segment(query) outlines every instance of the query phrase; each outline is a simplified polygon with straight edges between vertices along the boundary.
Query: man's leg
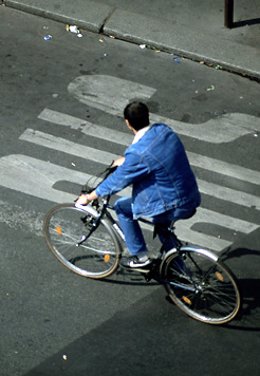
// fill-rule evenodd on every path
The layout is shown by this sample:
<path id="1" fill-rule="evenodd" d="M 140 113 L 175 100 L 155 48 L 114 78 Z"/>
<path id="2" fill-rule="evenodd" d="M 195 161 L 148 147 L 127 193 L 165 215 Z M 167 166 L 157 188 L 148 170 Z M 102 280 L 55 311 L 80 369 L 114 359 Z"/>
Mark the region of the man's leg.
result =
<path id="1" fill-rule="evenodd" d="M 179 242 L 174 233 L 167 229 L 171 226 L 172 222 L 171 220 L 170 222 L 160 223 L 156 223 L 155 226 L 155 234 L 158 235 L 159 239 L 163 246 L 163 250 L 167 252 L 168 251 L 171 249 L 176 248 L 178 248 L 179 244 Z"/>
<path id="2" fill-rule="evenodd" d="M 167 251 L 173 248 L 177 248 L 181 244 L 176 237 L 175 234 L 171 233 L 168 229 L 172 223 L 178 220 L 183 219 L 187 219 L 193 216 L 196 210 L 194 208 L 186 207 L 180 208 L 175 208 L 159 215 L 153 218 L 153 222 L 155 225 L 155 230 L 162 244 L 165 251 Z"/>
<path id="3" fill-rule="evenodd" d="M 182 219 L 187 219 L 191 217 L 195 214 L 196 210 L 194 208 L 186 207 L 188 208 L 180 208 L 174 209 L 157 216 L 152 219 L 155 224 L 155 230 L 163 246 L 163 250 L 167 252 L 172 249 L 177 248 L 181 245 L 180 241 L 177 238 L 174 233 L 171 233 L 168 229 L 171 224 L 176 221 Z M 183 259 L 180 256 L 176 257 L 174 262 L 177 268 L 181 274 L 185 275 L 189 275 L 189 272 L 187 268 Z"/>
<path id="4" fill-rule="evenodd" d="M 131 255 L 138 255 L 139 257 L 147 253 L 147 250 L 144 238 L 138 221 L 133 219 L 132 204 L 132 199 L 127 197 L 123 197 L 116 201 L 114 207 L 116 211 L 120 226 L 124 234 L 127 247 Z"/>

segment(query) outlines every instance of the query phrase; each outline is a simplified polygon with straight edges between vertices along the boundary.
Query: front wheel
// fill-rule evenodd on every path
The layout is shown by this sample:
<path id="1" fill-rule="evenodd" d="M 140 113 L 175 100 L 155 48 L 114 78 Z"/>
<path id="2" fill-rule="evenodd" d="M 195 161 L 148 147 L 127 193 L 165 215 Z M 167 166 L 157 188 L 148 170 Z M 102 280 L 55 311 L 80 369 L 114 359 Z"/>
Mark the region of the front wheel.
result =
<path id="1" fill-rule="evenodd" d="M 105 219 L 101 219 L 99 225 L 86 241 L 81 242 L 89 233 L 93 222 L 96 218 L 95 211 L 91 210 L 86 207 L 84 210 L 77 208 L 72 204 L 60 204 L 51 209 L 47 214 L 44 220 L 43 232 L 49 249 L 62 264 L 69 269 L 79 275 L 86 277 L 97 279 L 104 278 L 112 274 L 118 266 L 121 252 L 117 239 L 112 229 L 109 221 Z"/>
<path id="2" fill-rule="evenodd" d="M 232 320 L 238 313 L 240 306 L 240 295 L 236 280 L 229 268 L 219 261 L 217 256 L 209 251 L 194 247 L 182 246 L 178 252 L 169 253 L 164 261 L 162 271 L 166 289 L 169 294 L 169 296 L 176 305 L 189 316 L 200 321 L 211 324 L 224 324 Z"/>

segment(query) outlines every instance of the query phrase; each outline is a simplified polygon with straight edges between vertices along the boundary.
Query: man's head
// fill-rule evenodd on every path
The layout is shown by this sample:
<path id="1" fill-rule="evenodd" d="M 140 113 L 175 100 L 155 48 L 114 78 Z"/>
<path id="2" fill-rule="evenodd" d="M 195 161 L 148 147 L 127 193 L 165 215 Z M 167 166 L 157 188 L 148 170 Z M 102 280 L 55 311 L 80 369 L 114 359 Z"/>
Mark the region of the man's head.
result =
<path id="1" fill-rule="evenodd" d="M 127 105 L 124 110 L 124 117 L 126 121 L 128 126 L 137 132 L 139 130 L 149 125 L 149 112 L 148 108 L 144 103 L 140 102 L 132 102 Z"/>

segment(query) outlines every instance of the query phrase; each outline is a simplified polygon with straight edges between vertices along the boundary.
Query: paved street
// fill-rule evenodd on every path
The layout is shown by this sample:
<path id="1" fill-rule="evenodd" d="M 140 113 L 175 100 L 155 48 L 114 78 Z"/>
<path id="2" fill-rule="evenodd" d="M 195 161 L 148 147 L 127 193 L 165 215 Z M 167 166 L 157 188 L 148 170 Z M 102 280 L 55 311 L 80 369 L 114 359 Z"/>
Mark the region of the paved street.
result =
<path id="1" fill-rule="evenodd" d="M 260 343 L 259 228 L 260 140 L 259 83 L 169 54 L 147 49 L 111 38 L 85 32 L 82 38 L 67 32 L 63 24 L 5 8 L 0 10 L 0 54 L 1 64 L 0 79 L 1 108 L 0 117 L 0 213 L 1 255 L 0 278 L 2 310 L 1 319 L 0 364 L 4 376 L 65 374 L 72 375 L 132 374 L 167 375 L 187 375 L 191 373 L 240 375 L 256 373 L 259 366 L 257 351 Z M 203 198 L 202 206 L 195 217 L 176 226 L 178 235 L 185 240 L 208 247 L 219 253 L 225 250 L 227 261 L 239 278 L 244 297 L 243 315 L 224 328 L 206 326 L 187 318 L 166 300 L 163 288 L 154 284 L 146 285 L 138 275 L 118 274 L 112 283 L 86 280 L 66 271 L 48 252 L 41 233 L 43 215 L 57 202 L 71 202 L 89 177 L 96 176 L 116 156 L 121 154 L 132 139 L 122 120 L 122 109 L 131 99 L 140 99 L 148 103 L 152 113 L 151 121 L 165 121 L 179 133 L 187 149 L 190 160 L 198 179 Z M 157 243 L 151 243 L 151 234 L 146 231 L 151 251 L 155 250 Z M 48 33 L 53 39 L 43 40 Z"/>

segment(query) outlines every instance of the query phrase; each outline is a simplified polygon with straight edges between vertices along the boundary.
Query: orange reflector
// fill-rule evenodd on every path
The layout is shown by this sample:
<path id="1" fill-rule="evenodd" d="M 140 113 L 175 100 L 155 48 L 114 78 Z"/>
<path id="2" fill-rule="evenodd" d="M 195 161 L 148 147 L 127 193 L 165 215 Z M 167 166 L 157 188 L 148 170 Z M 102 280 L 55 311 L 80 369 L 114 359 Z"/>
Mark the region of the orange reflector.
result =
<path id="1" fill-rule="evenodd" d="M 192 304 L 192 301 L 186 296 L 182 296 L 182 300 L 186 303 L 190 305 Z"/>
<path id="2" fill-rule="evenodd" d="M 218 272 L 215 272 L 215 276 L 218 281 L 223 282 L 224 282 L 224 275 L 223 277 L 222 273 Z"/>
<path id="3" fill-rule="evenodd" d="M 56 226 L 55 230 L 59 236 L 60 235 L 62 234 L 62 227 L 60 226 Z"/>
<path id="4" fill-rule="evenodd" d="M 110 261 L 110 255 L 109 254 L 105 254 L 104 257 L 104 262 L 107 263 Z"/>

